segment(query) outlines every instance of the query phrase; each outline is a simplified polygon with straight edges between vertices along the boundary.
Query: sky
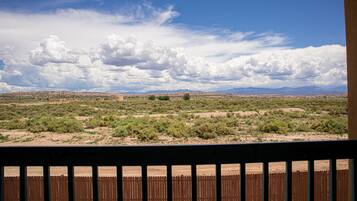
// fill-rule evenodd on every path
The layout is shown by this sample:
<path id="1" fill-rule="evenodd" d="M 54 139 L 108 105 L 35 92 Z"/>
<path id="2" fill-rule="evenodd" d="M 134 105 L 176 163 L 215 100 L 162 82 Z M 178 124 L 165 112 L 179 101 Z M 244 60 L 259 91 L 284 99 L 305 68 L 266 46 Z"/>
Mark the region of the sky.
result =
<path id="1" fill-rule="evenodd" d="M 142 92 L 154 90 L 175 90 L 182 89 L 208 91 L 241 87 L 293 87 L 310 86 L 333 87 L 346 85 L 346 60 L 343 0 L 307 0 L 293 1 L 275 0 L 265 1 L 259 0 L 243 1 L 231 0 L 211 1 L 197 0 L 193 1 L 177 0 L 120 0 L 55 0 L 51 1 L 35 0 L 31 1 L 7 0 L 0 0 L 0 92 L 46 90 L 96 91 L 125 92 Z"/>

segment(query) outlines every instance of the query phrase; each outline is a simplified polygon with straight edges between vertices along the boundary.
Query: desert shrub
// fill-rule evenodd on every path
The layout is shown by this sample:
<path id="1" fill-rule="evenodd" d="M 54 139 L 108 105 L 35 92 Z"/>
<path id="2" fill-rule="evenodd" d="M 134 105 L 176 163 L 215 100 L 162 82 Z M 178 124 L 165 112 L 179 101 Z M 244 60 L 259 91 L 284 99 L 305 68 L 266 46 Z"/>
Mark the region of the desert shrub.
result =
<path id="1" fill-rule="evenodd" d="M 271 119 L 273 120 L 267 120 L 263 121 L 263 122 L 258 128 L 259 131 L 267 133 L 274 133 L 283 134 L 288 132 L 288 130 L 289 126 L 287 122 L 281 120 L 275 119 Z"/>
<path id="2" fill-rule="evenodd" d="M 308 132 L 312 131 L 312 130 L 308 123 L 303 122 L 301 123 L 297 123 L 295 129 L 294 127 L 294 131 L 301 132 Z"/>
<path id="3" fill-rule="evenodd" d="M 185 137 L 189 136 L 191 132 L 191 127 L 189 126 L 184 122 L 180 121 L 175 121 L 171 123 L 167 129 L 167 135 L 178 138 Z"/>
<path id="4" fill-rule="evenodd" d="M 236 127 L 240 126 L 239 124 L 239 120 L 233 117 L 231 118 L 225 118 L 225 121 L 224 121 L 228 127 Z"/>
<path id="5" fill-rule="evenodd" d="M 0 143 L 4 142 L 8 140 L 8 136 L 6 136 L 2 134 L 0 134 Z"/>
<path id="6" fill-rule="evenodd" d="M 129 133 L 126 127 L 118 127 L 116 128 L 115 128 L 113 133 L 112 136 L 115 137 L 124 137 L 129 136 Z"/>
<path id="7" fill-rule="evenodd" d="M 0 122 L 0 128 L 9 130 L 20 129 L 25 129 L 26 127 L 26 121 L 24 120 L 16 119 L 12 119 L 12 120 Z"/>
<path id="8" fill-rule="evenodd" d="M 140 141 L 150 141 L 158 139 L 157 131 L 155 128 L 155 121 L 154 119 L 146 118 L 139 118 L 127 117 L 129 118 L 117 119 L 115 122 L 116 127 L 112 135 L 112 136 L 117 137 L 129 136 L 133 136 L 137 137 Z"/>
<path id="9" fill-rule="evenodd" d="M 80 132 L 84 130 L 83 125 L 81 122 L 72 117 L 62 117 L 58 118 L 51 116 L 37 116 L 32 118 L 27 121 L 27 129 L 32 132 L 36 133 L 37 132 L 46 132 L 46 131 L 50 132 L 67 133 Z"/>
<path id="10" fill-rule="evenodd" d="M 166 95 L 162 96 L 158 96 L 158 98 L 157 96 L 158 100 L 162 100 L 166 101 L 170 100 L 170 97 Z"/>
<path id="11" fill-rule="evenodd" d="M 155 95 L 150 95 L 148 98 L 148 100 L 155 100 L 156 99 Z"/>
<path id="12" fill-rule="evenodd" d="M 64 118 L 60 118 L 56 119 L 54 127 L 52 131 L 54 132 L 63 133 L 69 133 L 80 132 L 84 131 L 83 124 L 79 121 L 74 118 L 68 117 L 62 117 Z"/>
<path id="13" fill-rule="evenodd" d="M 235 116 L 233 112 L 227 112 L 226 115 L 227 118 L 231 118 Z"/>
<path id="14" fill-rule="evenodd" d="M 333 134 L 342 134 L 347 133 L 347 119 L 345 118 L 329 118 L 331 119 L 321 120 L 316 122 L 311 125 L 311 128 L 317 131 L 321 132 L 325 132 Z"/>
<path id="15" fill-rule="evenodd" d="M 233 130 L 226 125 L 228 124 L 221 122 L 214 124 L 216 134 L 220 136 L 225 135 L 229 135 L 233 133 Z"/>
<path id="16" fill-rule="evenodd" d="M 158 139 L 158 136 L 154 128 L 150 127 L 147 127 L 141 130 L 137 133 L 137 138 L 141 141 L 153 141 Z"/>
<path id="17" fill-rule="evenodd" d="M 169 120 L 165 119 L 160 119 L 156 121 L 155 121 L 153 125 L 154 127 L 157 131 L 157 132 L 162 133 L 166 133 L 170 125 L 171 124 Z"/>
<path id="18" fill-rule="evenodd" d="M 194 124 L 192 130 L 193 135 L 197 136 L 204 139 L 209 139 L 214 138 L 218 136 L 227 135 L 232 134 L 233 132 L 226 124 L 221 122 L 217 123 L 212 123 L 200 121 Z"/>
<path id="19" fill-rule="evenodd" d="M 103 127 L 107 126 L 107 125 L 103 119 L 99 116 L 95 116 L 95 117 L 89 119 L 85 121 L 85 124 L 86 128 L 92 129 L 95 128 L 99 127 Z"/>
<path id="20" fill-rule="evenodd" d="M 183 100 L 188 101 L 186 100 L 190 100 L 190 94 L 189 93 L 185 93 L 183 97 Z"/>

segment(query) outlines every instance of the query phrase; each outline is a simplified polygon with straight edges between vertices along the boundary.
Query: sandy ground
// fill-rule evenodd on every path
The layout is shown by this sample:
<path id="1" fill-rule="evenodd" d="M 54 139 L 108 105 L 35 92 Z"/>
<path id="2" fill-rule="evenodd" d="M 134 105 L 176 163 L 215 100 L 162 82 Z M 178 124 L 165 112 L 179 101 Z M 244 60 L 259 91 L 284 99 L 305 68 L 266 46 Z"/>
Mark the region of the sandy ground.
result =
<path id="1" fill-rule="evenodd" d="M 143 142 L 134 137 L 127 137 L 121 138 L 113 137 L 111 128 L 102 127 L 100 128 L 86 130 L 86 132 L 76 133 L 54 133 L 48 132 L 38 133 L 34 133 L 24 130 L 0 130 L 0 133 L 5 136 L 8 136 L 8 140 L 0 144 L 3 145 L 55 145 L 62 144 L 66 145 L 81 144 L 121 144 L 125 145 L 146 144 L 208 144 L 231 143 L 266 142 L 302 141 L 338 140 L 342 140 L 347 139 L 347 134 L 341 135 L 308 132 L 290 133 L 285 135 L 281 134 L 269 134 L 267 133 L 263 135 L 245 134 L 235 135 L 220 136 L 216 138 L 205 140 L 197 137 L 183 138 L 176 138 L 164 135 L 160 135 L 158 140 L 153 142 Z"/>

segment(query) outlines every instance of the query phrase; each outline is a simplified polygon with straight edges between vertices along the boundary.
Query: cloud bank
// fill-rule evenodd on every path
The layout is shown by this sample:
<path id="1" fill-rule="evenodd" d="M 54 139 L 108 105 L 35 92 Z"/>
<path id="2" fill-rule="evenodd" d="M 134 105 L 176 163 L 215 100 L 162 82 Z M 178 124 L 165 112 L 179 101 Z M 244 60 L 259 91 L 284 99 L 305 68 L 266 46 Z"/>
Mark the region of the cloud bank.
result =
<path id="1" fill-rule="evenodd" d="M 150 90 L 172 90 L 176 89 L 209 90 L 220 88 L 243 87 L 293 87 L 314 85 L 319 86 L 340 86 L 346 84 L 346 57 L 345 47 L 337 44 L 328 44 L 318 47 L 293 48 L 289 46 L 289 38 L 282 34 L 272 33 L 235 32 L 223 29 L 198 28 L 173 24 L 172 19 L 180 15 L 172 6 L 162 9 L 153 8 L 149 4 L 131 10 L 114 14 L 101 13 L 91 10 L 79 10 L 69 9 L 46 13 L 18 13 L 0 10 L 0 60 L 3 64 L 0 70 L 0 92 L 24 90 L 37 90 L 52 89 L 69 90 L 139 92 Z"/>

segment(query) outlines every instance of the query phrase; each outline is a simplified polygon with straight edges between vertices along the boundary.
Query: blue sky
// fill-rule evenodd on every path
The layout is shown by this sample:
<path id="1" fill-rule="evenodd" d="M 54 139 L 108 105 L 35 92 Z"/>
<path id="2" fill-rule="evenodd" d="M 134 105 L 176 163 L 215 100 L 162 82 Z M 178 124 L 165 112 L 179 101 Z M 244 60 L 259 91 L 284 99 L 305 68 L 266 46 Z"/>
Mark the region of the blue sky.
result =
<path id="1" fill-rule="evenodd" d="M 171 0 L 140 1 L 136 0 L 107 1 L 101 0 L 59 0 L 49 1 L 35 0 L 30 2 L 15 0 L 0 0 L 0 66 L 0 91 L 53 89 L 76 90 L 109 91 L 167 90 L 179 88 L 201 90 L 211 90 L 222 88 L 257 86 L 261 87 L 298 86 L 312 85 L 325 86 L 338 86 L 346 84 L 345 35 L 343 0 L 307 0 L 293 1 L 275 0 L 265 1 L 259 0 L 241 1 L 233 0 L 211 1 L 197 0 L 193 1 Z"/>
<path id="2" fill-rule="evenodd" d="M 270 32 L 283 33 L 291 39 L 291 44 L 296 47 L 302 47 L 312 45 L 321 45 L 331 43 L 345 44 L 345 35 L 344 14 L 343 1 L 339 0 L 302 0 L 296 1 L 288 0 L 270 0 L 266 3 L 261 0 L 240 1 L 234 0 L 209 1 L 203 0 L 188 1 L 176 0 L 157 0 L 153 1 L 127 0 L 88 1 L 74 0 L 63 0 L 48 2 L 50 1 L 37 0 L 30 4 L 23 1 L 15 0 L 2 0 L 0 6 L 1 9 L 18 10 L 24 10 L 30 12 L 46 12 L 61 8 L 92 9 L 114 13 L 118 10 L 144 3 L 149 3 L 156 7 L 165 7 L 170 5 L 174 5 L 176 10 L 180 11 L 180 16 L 173 20 L 174 23 L 181 23 L 185 25 L 201 27 L 224 28 L 234 31 L 253 32 Z"/>

